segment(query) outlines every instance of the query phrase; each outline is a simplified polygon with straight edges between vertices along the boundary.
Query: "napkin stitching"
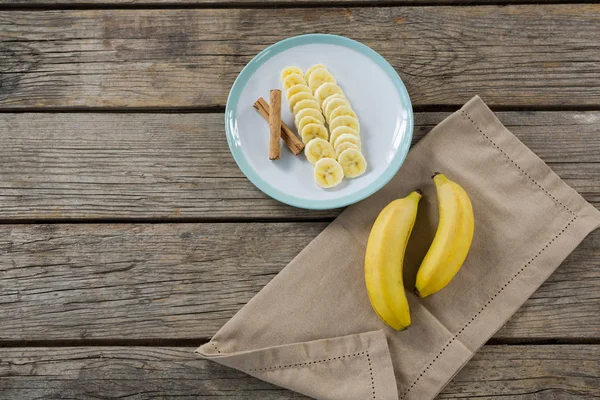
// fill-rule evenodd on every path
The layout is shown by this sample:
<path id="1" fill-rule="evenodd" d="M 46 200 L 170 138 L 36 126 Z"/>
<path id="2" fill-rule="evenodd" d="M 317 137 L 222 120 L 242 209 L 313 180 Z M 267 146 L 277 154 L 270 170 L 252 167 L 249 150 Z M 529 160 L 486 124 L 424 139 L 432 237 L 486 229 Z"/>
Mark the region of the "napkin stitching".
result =
<path id="1" fill-rule="evenodd" d="M 210 341 L 210 342 L 213 347 L 217 352 L 218 353 L 220 354 L 221 353 L 218 349 L 216 345 L 215 346 L 214 342 Z"/>
<path id="2" fill-rule="evenodd" d="M 376 399 L 376 395 L 374 378 L 373 373 L 371 361 L 369 352 L 367 351 L 366 350 L 366 355 L 368 363 L 369 368 L 369 372 L 371 381 L 371 386 L 373 397 L 374 400 Z"/>
<path id="3" fill-rule="evenodd" d="M 576 214 L 559 233 L 555 236 L 530 260 L 522 267 L 486 302 L 476 314 L 472 316 L 470 320 L 449 340 L 435 357 L 412 383 L 406 391 L 402 395 L 399 400 L 405 399 L 408 394 L 433 365 L 447 349 L 481 314 L 491 303 L 500 294 L 534 261 L 557 239 L 569 228 L 577 218 Z"/>
<path id="4" fill-rule="evenodd" d="M 514 166 L 532 182 L 547 195 L 553 200 L 560 205 L 573 216 L 576 216 L 575 212 L 574 212 L 568 207 L 556 198 L 546 189 L 542 186 L 535 180 L 501 148 L 487 135 L 481 129 L 474 121 L 464 110 L 460 110 L 461 112 L 487 140 L 509 160 Z"/>
<path id="5" fill-rule="evenodd" d="M 367 350 L 362 352 L 359 352 L 336 357 L 333 357 L 325 359 L 311 361 L 302 363 L 288 364 L 284 364 L 275 366 L 260 368 L 252 369 L 248 369 L 247 372 L 251 372 L 273 370 L 280 369 L 293 368 L 334 361 L 349 358 L 365 355 L 368 362 L 372 393 L 373 395 L 372 399 L 376 400 L 376 396 L 375 385 L 370 354 Z"/>
<path id="6" fill-rule="evenodd" d="M 342 359 L 354 357 L 367 354 L 365 350 L 363 352 L 344 355 L 342 356 L 334 357 L 325 359 L 309 361 L 309 362 L 290 364 L 284 364 L 275 366 L 267 367 L 262 368 L 248 369 L 248 372 L 257 371 L 262 371 L 278 369 L 283 369 L 297 367 L 305 366 L 309 365 L 322 363 L 329 362 Z"/>

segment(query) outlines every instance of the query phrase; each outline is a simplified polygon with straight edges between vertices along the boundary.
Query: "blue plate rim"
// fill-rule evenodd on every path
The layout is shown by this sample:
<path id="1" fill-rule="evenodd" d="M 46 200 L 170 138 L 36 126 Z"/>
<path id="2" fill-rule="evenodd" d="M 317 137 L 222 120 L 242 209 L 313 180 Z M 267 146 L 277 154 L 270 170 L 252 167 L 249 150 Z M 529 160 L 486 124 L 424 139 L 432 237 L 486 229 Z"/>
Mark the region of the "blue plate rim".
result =
<path id="1" fill-rule="evenodd" d="M 414 119 L 412 105 L 406 87 L 393 67 L 379 53 L 367 46 L 357 41 L 342 36 L 327 34 L 307 34 L 292 37 L 282 40 L 266 48 L 256 55 L 242 70 L 236 79 L 230 91 L 226 105 L 225 116 L 225 127 L 228 144 L 231 152 L 238 166 L 248 179 L 260 190 L 272 198 L 286 204 L 299 208 L 317 210 L 333 209 L 348 206 L 369 197 L 388 183 L 397 173 L 404 161 L 408 153 L 412 139 L 414 127 Z M 336 199 L 318 200 L 303 199 L 283 192 L 267 182 L 258 175 L 249 163 L 241 150 L 235 133 L 237 129 L 235 125 L 237 105 L 242 92 L 251 76 L 271 57 L 290 48 L 308 44 L 330 44 L 348 47 L 364 55 L 381 67 L 394 83 L 402 104 L 407 108 L 407 123 L 406 130 L 401 143 L 393 159 L 381 175 L 365 187 L 358 191 Z"/>

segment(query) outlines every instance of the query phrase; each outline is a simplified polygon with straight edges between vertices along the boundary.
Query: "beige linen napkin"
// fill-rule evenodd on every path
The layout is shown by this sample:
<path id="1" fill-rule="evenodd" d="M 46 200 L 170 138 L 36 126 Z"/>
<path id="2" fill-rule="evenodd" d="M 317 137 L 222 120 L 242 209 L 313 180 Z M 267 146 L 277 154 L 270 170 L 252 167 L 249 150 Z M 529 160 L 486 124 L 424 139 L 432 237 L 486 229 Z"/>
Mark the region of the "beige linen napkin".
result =
<path id="1" fill-rule="evenodd" d="M 600 213 L 551 171 L 549 167 L 505 128 L 479 98 L 475 97 L 460 110 L 443 121 L 413 148 L 396 177 L 378 193 L 346 210 L 312 242 L 258 294 L 218 331 L 212 340 L 197 350 L 203 357 L 240 370 L 258 378 L 318 399 L 345 400 L 380 400 L 431 399 L 549 276 L 586 235 L 600 225 Z M 365 287 L 363 273 L 364 250 L 372 224 L 383 207 L 394 199 L 403 197 L 418 187 L 424 191 L 406 259 L 405 275 L 413 324 L 405 331 L 397 332 L 385 326 L 371 308 Z M 465 263 L 455 278 L 444 290 L 425 299 L 412 296 L 417 267 L 431 242 L 437 223 L 437 202 L 431 175 L 435 170 L 462 184 L 471 197 L 476 221 L 473 244 Z"/>

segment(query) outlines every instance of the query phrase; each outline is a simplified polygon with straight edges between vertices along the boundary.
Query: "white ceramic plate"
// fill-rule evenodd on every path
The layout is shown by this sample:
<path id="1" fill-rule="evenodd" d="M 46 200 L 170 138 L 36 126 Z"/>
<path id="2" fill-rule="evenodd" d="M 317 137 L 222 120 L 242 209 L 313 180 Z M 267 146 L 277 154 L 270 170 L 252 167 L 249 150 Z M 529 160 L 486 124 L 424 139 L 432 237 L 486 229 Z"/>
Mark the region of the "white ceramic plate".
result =
<path id="1" fill-rule="evenodd" d="M 249 62 L 237 78 L 231 90 L 226 107 L 225 124 L 229 146 L 238 165 L 251 182 L 269 196 L 289 205 L 310 209 L 329 209 L 349 205 L 368 197 L 386 184 L 396 173 L 404 161 L 412 139 L 413 127 L 412 107 L 405 86 L 391 65 L 377 53 L 363 44 L 340 36 L 315 34 L 293 37 L 279 42 L 265 49 Z M 368 164 L 367 172 L 358 178 L 350 179 L 345 178 L 341 184 L 331 189 L 320 188 L 313 180 L 313 167 L 302 154 L 295 157 L 283 143 L 281 159 L 273 161 L 268 159 L 269 137 L 268 122 L 253 108 L 253 104 L 260 96 L 269 101 L 269 90 L 275 88 L 281 88 L 280 73 L 285 66 L 297 66 L 305 70 L 317 63 L 324 64 L 334 76 L 350 102 L 359 119 L 361 130 L 362 150 Z M 283 90 L 282 119 L 292 130 L 297 131 Z"/>

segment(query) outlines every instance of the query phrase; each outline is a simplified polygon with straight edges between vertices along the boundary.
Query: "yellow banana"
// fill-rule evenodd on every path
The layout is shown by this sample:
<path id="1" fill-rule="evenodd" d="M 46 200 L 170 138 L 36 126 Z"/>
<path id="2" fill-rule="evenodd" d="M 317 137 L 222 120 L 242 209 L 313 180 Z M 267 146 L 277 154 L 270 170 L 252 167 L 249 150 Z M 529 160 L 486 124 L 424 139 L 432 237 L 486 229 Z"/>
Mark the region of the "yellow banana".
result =
<path id="1" fill-rule="evenodd" d="M 469 197 L 462 187 L 442 174 L 435 174 L 433 178 L 436 188 L 438 200 L 439 216 L 438 228 L 431 246 L 422 262 L 417 274 L 416 283 L 416 291 L 419 296 L 425 297 L 437 292 L 445 287 L 457 273 L 463 264 L 471 245 L 474 229 L 474 218 L 472 206 Z"/>
<path id="2" fill-rule="evenodd" d="M 409 238 L 416 218 L 418 205 L 422 195 L 420 191 L 415 191 L 404 198 L 393 201 L 382 210 L 375 222 L 370 233 L 366 250 L 365 263 L 365 281 L 370 301 L 377 315 L 388 325 L 397 330 L 404 329 L 410 325 L 410 313 L 403 283 L 403 264 L 406 247 Z"/>

